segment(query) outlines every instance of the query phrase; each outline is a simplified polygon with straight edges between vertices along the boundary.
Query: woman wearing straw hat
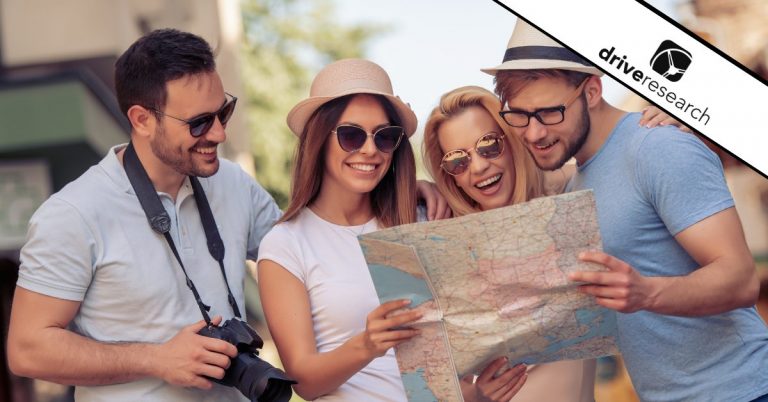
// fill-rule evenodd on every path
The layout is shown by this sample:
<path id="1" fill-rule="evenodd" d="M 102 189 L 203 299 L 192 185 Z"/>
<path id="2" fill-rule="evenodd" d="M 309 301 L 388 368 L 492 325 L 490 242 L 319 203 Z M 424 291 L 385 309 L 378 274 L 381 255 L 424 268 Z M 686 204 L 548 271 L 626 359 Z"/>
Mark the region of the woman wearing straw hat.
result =
<path id="1" fill-rule="evenodd" d="M 393 93 L 389 77 L 381 67 L 367 60 L 349 59 L 327 65 L 313 81 L 309 98 L 298 103 L 287 115 L 288 126 L 299 138 L 292 184 L 292 200 L 282 219 L 262 241 L 258 261 L 259 288 L 268 325 L 288 374 L 297 379 L 296 392 L 305 399 L 328 401 L 402 401 L 406 399 L 392 347 L 417 335 L 419 331 L 406 327 L 420 316 L 413 311 L 387 318 L 389 313 L 408 305 L 408 301 L 394 301 L 380 305 L 356 236 L 382 228 L 416 221 L 415 162 L 408 136 L 412 135 L 418 125 L 414 112 Z M 519 366 L 494 377 L 505 361 L 499 359 L 490 365 L 475 383 L 463 382 L 462 389 L 466 400 L 507 401 L 519 390 L 525 380 L 524 367 Z"/>

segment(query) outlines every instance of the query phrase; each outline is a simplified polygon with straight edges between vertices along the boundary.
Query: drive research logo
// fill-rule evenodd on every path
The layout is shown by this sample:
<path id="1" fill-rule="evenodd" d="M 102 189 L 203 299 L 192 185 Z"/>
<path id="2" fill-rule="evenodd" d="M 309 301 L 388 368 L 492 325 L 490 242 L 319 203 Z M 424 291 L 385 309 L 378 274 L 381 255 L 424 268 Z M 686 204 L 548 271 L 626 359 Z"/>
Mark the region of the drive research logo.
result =
<path id="1" fill-rule="evenodd" d="M 646 72 L 637 67 L 626 55 L 621 55 L 622 52 L 618 51 L 615 46 L 602 48 L 598 53 L 598 57 L 627 77 L 626 84 L 630 78 L 643 87 L 660 98 L 684 113 L 688 114 L 694 119 L 706 125 L 710 119 L 708 106 L 696 105 L 688 99 L 664 85 Z M 654 70 L 672 82 L 679 80 L 691 62 L 690 53 L 678 47 L 671 47 L 676 45 L 670 41 L 664 41 L 650 63 Z M 683 57 L 684 63 L 678 59 L 677 54 Z M 643 89 L 633 83 L 637 90 Z"/>
<path id="2" fill-rule="evenodd" d="M 675 82 L 679 81 L 691 63 L 691 53 L 681 47 L 670 40 L 665 40 L 660 45 L 650 62 L 652 69 L 670 81 Z"/>

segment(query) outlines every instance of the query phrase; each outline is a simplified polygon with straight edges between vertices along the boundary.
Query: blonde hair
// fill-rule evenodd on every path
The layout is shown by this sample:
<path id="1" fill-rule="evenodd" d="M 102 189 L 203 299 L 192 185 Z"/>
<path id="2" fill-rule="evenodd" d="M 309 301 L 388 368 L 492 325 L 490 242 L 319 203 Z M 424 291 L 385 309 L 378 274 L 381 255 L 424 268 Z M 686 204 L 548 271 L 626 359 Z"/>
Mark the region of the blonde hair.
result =
<path id="1" fill-rule="evenodd" d="M 424 129 L 423 151 L 426 168 L 434 180 L 438 189 L 445 197 L 455 216 L 459 216 L 481 211 L 479 204 L 465 193 L 456 183 L 453 177 L 444 171 L 441 167 L 441 163 L 445 150 L 441 150 L 439 141 L 438 132 L 442 124 L 471 107 L 480 107 L 487 111 L 501 129 L 506 138 L 507 147 L 504 152 L 511 152 L 515 171 L 515 187 L 513 191 L 513 203 L 523 202 L 541 196 L 543 192 L 543 175 L 528 151 L 519 139 L 512 133 L 507 125 L 498 114 L 501 109 L 501 104 L 498 98 L 491 92 L 483 88 L 475 86 L 466 86 L 450 91 L 442 96 L 438 105 L 431 113 Z"/>
<path id="2" fill-rule="evenodd" d="M 302 132 L 296 149 L 291 187 L 291 199 L 288 207 L 279 222 L 289 221 L 296 216 L 317 197 L 322 183 L 325 166 L 325 154 L 326 144 L 332 137 L 331 132 L 335 127 L 352 98 L 361 94 L 352 94 L 329 101 L 317 109 L 309 119 Z M 415 159 L 410 142 L 405 137 L 393 153 L 390 167 L 384 177 L 370 193 L 370 200 L 373 211 L 381 226 L 387 227 L 416 222 L 416 180 Z M 392 125 L 401 125 L 401 120 L 396 110 L 384 96 L 365 94 L 377 98 Z"/>

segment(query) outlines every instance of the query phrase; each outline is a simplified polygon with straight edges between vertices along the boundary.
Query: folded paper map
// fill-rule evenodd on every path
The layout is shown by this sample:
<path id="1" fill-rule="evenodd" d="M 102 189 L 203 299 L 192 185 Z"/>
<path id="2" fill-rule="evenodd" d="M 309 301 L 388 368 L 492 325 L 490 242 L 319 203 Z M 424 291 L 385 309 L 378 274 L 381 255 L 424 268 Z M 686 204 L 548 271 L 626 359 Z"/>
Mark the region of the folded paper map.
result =
<path id="1" fill-rule="evenodd" d="M 477 374 L 493 360 L 506 355 L 511 365 L 519 363 L 535 364 L 561 360 L 576 360 L 616 354 L 616 321 L 614 313 L 597 305 L 592 297 L 578 292 L 577 285 L 567 280 L 567 273 L 582 270 L 601 270 L 600 266 L 579 261 L 577 257 L 581 251 L 602 249 L 593 195 L 591 191 L 578 191 L 452 219 L 399 226 L 361 236 L 359 240 L 381 302 L 404 298 L 412 300 L 411 306 L 425 313 L 415 326 L 421 330 L 421 334 L 396 347 L 397 360 L 410 401 L 462 401 L 458 379 L 468 374 Z"/>

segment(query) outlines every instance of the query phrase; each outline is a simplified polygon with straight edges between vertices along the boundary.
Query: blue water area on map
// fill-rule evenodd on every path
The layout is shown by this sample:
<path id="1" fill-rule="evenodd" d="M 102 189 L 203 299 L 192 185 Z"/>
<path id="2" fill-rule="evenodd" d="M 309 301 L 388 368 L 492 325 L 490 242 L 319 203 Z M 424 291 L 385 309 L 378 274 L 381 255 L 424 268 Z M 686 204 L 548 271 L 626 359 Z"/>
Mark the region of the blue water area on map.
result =
<path id="1" fill-rule="evenodd" d="M 616 314 L 612 311 L 605 309 L 580 309 L 575 311 L 575 316 L 578 323 L 587 327 L 588 331 L 581 336 L 569 339 L 559 339 L 556 334 L 546 334 L 544 338 L 551 342 L 544 350 L 539 353 L 527 356 L 519 362 L 530 364 L 539 363 L 540 359 L 557 354 L 561 350 L 571 347 L 588 340 L 595 338 L 616 336 Z"/>
<path id="2" fill-rule="evenodd" d="M 429 388 L 424 378 L 425 373 L 423 368 L 419 368 L 414 372 L 402 373 L 402 378 L 409 402 L 438 402 L 437 398 Z"/>
<path id="3" fill-rule="evenodd" d="M 378 294 L 380 301 L 384 302 L 396 299 L 410 299 L 412 303 L 409 307 L 414 307 L 423 303 L 434 299 L 427 283 L 424 279 L 418 278 L 403 271 L 386 265 L 374 264 L 369 264 L 369 269 Z"/>

